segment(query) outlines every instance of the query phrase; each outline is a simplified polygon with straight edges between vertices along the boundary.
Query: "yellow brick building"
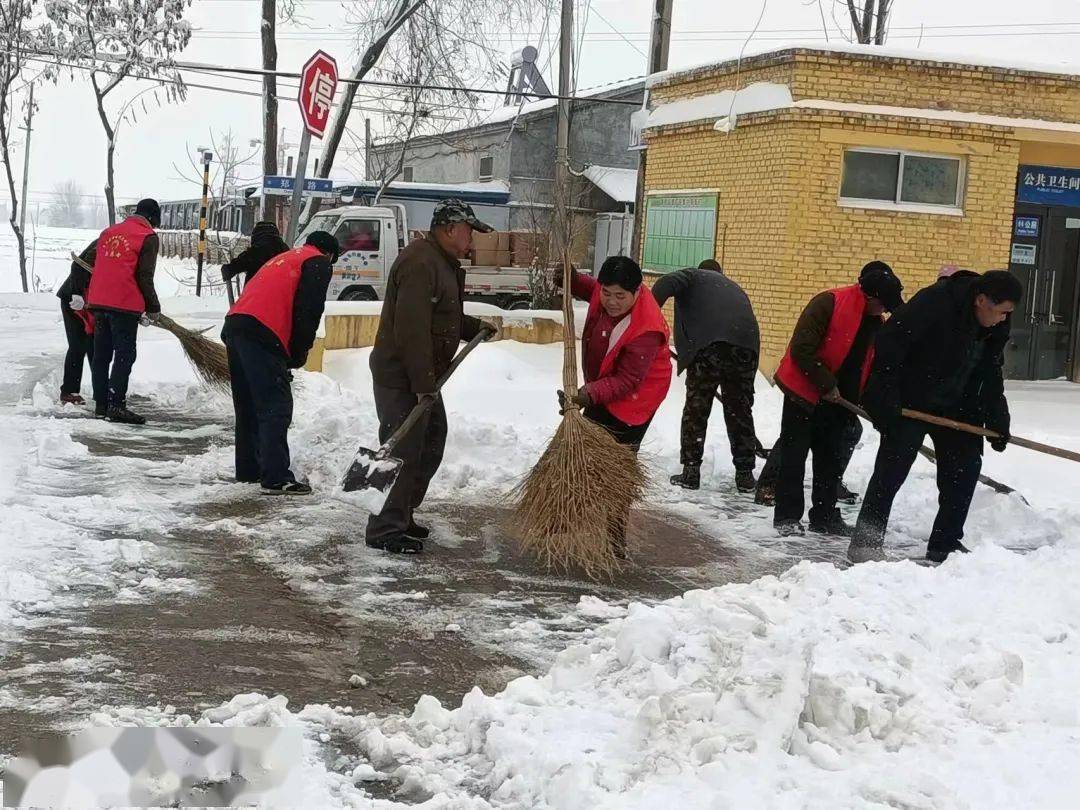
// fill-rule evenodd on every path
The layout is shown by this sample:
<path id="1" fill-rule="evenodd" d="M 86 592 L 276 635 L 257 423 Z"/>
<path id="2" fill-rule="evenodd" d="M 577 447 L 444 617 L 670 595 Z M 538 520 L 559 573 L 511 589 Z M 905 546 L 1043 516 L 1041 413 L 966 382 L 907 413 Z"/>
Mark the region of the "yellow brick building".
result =
<path id="1" fill-rule="evenodd" d="M 853 282 L 864 263 L 877 258 L 892 264 L 909 295 L 934 281 L 943 265 L 976 269 L 1009 268 L 1027 285 L 1026 299 L 1015 319 L 1008 361 L 1012 377 L 1080 377 L 1076 360 L 1080 238 L 1080 77 L 1053 71 L 962 64 L 871 49 L 820 49 L 800 47 L 653 77 L 646 125 L 645 215 L 640 218 L 643 268 L 662 273 L 712 255 L 751 295 L 762 329 L 762 368 L 771 372 L 784 350 L 796 318 L 808 299 L 820 290 Z"/>

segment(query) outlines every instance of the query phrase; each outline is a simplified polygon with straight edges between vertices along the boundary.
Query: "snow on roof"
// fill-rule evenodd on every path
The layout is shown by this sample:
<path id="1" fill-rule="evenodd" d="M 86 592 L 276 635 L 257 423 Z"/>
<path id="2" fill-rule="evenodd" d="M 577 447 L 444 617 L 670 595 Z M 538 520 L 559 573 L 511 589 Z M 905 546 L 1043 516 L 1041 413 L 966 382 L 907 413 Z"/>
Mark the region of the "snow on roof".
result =
<path id="1" fill-rule="evenodd" d="M 389 184 L 388 189 L 427 191 L 434 191 L 450 193 L 467 191 L 472 192 L 488 192 L 502 194 L 506 194 L 510 191 L 508 183 L 500 181 L 449 183 L 432 183 L 416 181 L 394 181 Z M 355 180 L 334 185 L 336 186 L 359 187 L 373 187 L 377 188 L 382 184 L 378 181 Z"/>
<path id="2" fill-rule="evenodd" d="M 716 118 L 715 128 L 719 131 L 728 131 L 732 97 L 735 96 L 734 110 L 736 114 L 788 109 L 802 109 L 932 120 L 954 123 L 965 123 L 1014 128 L 1022 128 L 1048 131 L 1080 133 L 1080 123 L 1052 121 L 949 110 L 842 102 L 823 99 L 807 99 L 793 101 L 786 85 L 758 83 L 739 91 L 737 95 L 731 91 L 688 98 L 659 106 L 650 114 L 646 128 L 688 123 Z"/>
<path id="3" fill-rule="evenodd" d="M 474 124 L 460 128 L 469 129 L 485 125 L 510 121 L 518 117 L 556 107 L 557 99 L 547 98 L 516 104 L 512 104 L 495 109 L 490 116 Z M 630 89 L 638 85 L 644 86 L 645 76 L 635 76 L 611 83 L 583 89 L 574 94 L 576 98 L 585 99 L 616 93 L 617 91 Z"/>
<path id="4" fill-rule="evenodd" d="M 792 95 L 787 85 L 761 82 L 749 85 L 737 91 L 727 90 L 721 92 L 691 97 L 659 105 L 650 112 L 645 128 L 666 126 L 713 118 L 722 118 L 727 116 L 790 107 L 792 103 Z"/>
<path id="5" fill-rule="evenodd" d="M 1064 60 L 1057 62 L 1041 62 L 1034 60 L 1010 59 L 973 53 L 936 51 L 911 48 L 843 43 L 793 42 L 780 46 L 769 46 L 743 55 L 742 60 L 744 67 L 748 61 L 793 50 L 815 51 L 821 53 L 848 54 L 884 58 L 917 60 L 947 64 L 956 64 L 1037 73 L 1072 76 L 1080 76 L 1080 59 Z M 650 88 L 703 69 L 734 65 L 739 61 L 733 57 L 655 73 L 647 78 L 646 86 Z"/>
<path id="6" fill-rule="evenodd" d="M 638 173 L 636 169 L 591 165 L 584 170 L 585 177 L 593 183 L 616 202 L 627 203 L 634 203 L 636 199 Z"/>

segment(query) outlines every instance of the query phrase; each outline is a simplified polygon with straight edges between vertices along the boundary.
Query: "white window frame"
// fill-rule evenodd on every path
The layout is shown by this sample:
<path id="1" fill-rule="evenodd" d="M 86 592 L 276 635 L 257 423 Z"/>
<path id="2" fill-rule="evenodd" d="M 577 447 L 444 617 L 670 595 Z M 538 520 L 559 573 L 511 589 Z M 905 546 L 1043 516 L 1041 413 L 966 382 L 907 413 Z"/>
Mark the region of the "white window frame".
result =
<path id="1" fill-rule="evenodd" d="M 478 181 L 489 181 L 493 179 L 494 175 L 494 155 L 481 155 L 478 159 Z M 484 160 L 491 160 L 491 173 L 485 176 L 482 169 Z"/>
<path id="2" fill-rule="evenodd" d="M 911 150 L 853 146 L 843 148 L 841 158 L 841 168 L 838 193 L 838 203 L 840 207 L 886 210 L 954 216 L 963 216 L 963 203 L 966 184 L 967 160 L 963 155 L 924 152 Z M 842 195 L 844 164 L 843 156 L 849 152 L 854 152 L 893 155 L 899 155 L 898 173 L 895 193 L 893 201 L 853 197 L 846 197 Z M 904 172 L 904 163 L 907 156 L 958 161 L 959 165 L 955 200 L 953 204 L 913 203 L 901 200 Z"/>

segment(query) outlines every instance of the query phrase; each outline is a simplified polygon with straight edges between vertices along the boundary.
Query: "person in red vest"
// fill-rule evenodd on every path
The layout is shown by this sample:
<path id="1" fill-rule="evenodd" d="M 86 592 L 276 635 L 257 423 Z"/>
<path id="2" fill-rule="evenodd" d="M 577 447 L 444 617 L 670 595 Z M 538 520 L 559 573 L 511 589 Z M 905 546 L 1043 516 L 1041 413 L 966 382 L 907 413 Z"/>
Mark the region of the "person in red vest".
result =
<path id="1" fill-rule="evenodd" d="M 340 252 L 337 240 L 325 231 L 311 232 L 305 245 L 271 258 L 250 281 L 226 316 L 222 336 L 227 349 L 235 414 L 235 474 L 237 482 L 261 484 L 263 493 L 274 495 L 306 495 L 312 492 L 310 485 L 297 481 L 292 471 L 287 433 L 292 419 L 291 369 L 301 368 L 305 364 L 323 314 L 327 290 L 332 277 L 332 267 Z"/>
<path id="2" fill-rule="evenodd" d="M 826 291 L 814 297 L 801 314 L 786 353 L 773 377 L 785 394 L 778 447 L 782 449 L 775 495 L 774 526 L 782 536 L 801 535 L 806 531 L 801 521 L 805 507 L 803 485 L 807 453 L 813 453 L 813 479 L 809 529 L 817 533 L 850 537 L 854 530 L 842 518 L 837 507 L 837 487 L 841 476 L 844 438 L 856 416 L 840 404 L 842 400 L 858 404 L 872 364 L 874 337 L 884 322 L 884 312 L 891 312 L 902 303 L 902 284 L 885 262 L 872 261 L 863 268 L 857 284 Z"/>
<path id="3" fill-rule="evenodd" d="M 136 343 L 138 326 L 161 311 L 154 285 L 154 276 L 159 249 L 159 239 L 154 229 L 160 225 L 160 207 L 154 199 L 143 199 L 136 206 L 134 213 L 122 222 L 105 229 L 98 238 L 94 268 L 87 292 L 86 306 L 93 313 L 94 333 L 92 376 L 96 415 L 123 424 L 145 424 L 145 418 L 127 409 L 127 393 L 130 374 L 136 358 Z"/>
<path id="4" fill-rule="evenodd" d="M 582 334 L 582 361 L 585 383 L 573 398 L 585 417 L 602 426 L 620 443 L 637 452 L 656 412 L 665 398 L 671 384 L 672 370 L 668 344 L 671 333 L 651 290 L 643 284 L 642 269 L 628 256 L 612 256 L 604 262 L 596 278 L 573 272 L 571 291 L 575 298 L 590 302 Z M 613 531 L 616 555 L 625 556 L 626 515 Z"/>
<path id="5" fill-rule="evenodd" d="M 93 364 L 93 317 L 85 306 L 85 298 L 92 275 L 82 264 L 72 261 L 68 278 L 55 293 L 60 300 L 62 317 L 68 344 L 64 367 L 60 398 L 61 404 L 86 405 L 81 393 L 84 359 Z M 80 254 L 79 259 L 92 267 L 95 261 L 97 242 L 96 238 Z"/>

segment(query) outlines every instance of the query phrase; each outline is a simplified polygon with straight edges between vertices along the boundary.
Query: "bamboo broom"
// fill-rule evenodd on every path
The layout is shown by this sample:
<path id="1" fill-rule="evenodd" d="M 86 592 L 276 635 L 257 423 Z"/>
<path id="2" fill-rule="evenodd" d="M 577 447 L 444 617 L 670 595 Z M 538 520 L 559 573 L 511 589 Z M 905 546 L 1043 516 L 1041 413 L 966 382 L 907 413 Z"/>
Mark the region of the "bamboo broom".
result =
<path id="1" fill-rule="evenodd" d="M 623 538 L 615 536 L 625 524 L 629 509 L 643 495 L 647 477 L 637 454 L 627 447 L 618 444 L 607 430 L 584 417 L 574 399 L 578 390 L 577 359 L 571 279 L 572 268 L 567 251 L 564 256 L 563 279 L 563 388 L 566 403 L 561 424 L 542 456 L 514 493 L 515 501 L 513 530 L 524 548 L 539 557 L 548 567 L 561 570 L 580 569 L 591 579 L 610 578 L 620 565 L 613 544 Z"/>
<path id="2" fill-rule="evenodd" d="M 161 312 L 150 317 L 150 323 L 173 334 L 179 341 L 186 357 L 199 378 L 210 387 L 227 388 L 231 382 L 227 354 L 224 345 L 205 337 L 201 332 L 188 329 Z M 74 262 L 92 274 L 94 268 L 72 251 L 71 256 Z"/>

